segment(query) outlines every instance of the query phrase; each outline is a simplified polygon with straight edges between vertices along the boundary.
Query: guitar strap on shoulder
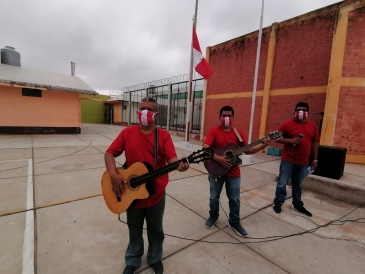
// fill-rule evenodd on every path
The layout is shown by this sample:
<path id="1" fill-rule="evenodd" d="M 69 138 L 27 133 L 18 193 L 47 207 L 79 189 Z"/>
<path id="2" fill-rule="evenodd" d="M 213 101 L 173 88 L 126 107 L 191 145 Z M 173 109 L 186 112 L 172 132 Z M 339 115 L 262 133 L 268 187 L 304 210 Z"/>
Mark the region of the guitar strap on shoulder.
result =
<path id="1" fill-rule="evenodd" d="M 154 136 L 154 155 L 155 159 L 156 169 L 158 168 L 158 129 L 156 126 Z M 146 188 L 149 193 L 150 196 L 154 194 L 155 193 L 154 180 L 146 182 Z"/>
<path id="2" fill-rule="evenodd" d="M 154 138 L 154 152 L 156 168 L 158 168 L 158 129 L 157 126 L 155 131 Z"/>
<path id="3" fill-rule="evenodd" d="M 236 128 L 233 127 L 233 129 L 239 141 L 240 145 L 238 146 L 242 146 L 240 147 L 244 146 L 243 140 L 242 139 Z"/>

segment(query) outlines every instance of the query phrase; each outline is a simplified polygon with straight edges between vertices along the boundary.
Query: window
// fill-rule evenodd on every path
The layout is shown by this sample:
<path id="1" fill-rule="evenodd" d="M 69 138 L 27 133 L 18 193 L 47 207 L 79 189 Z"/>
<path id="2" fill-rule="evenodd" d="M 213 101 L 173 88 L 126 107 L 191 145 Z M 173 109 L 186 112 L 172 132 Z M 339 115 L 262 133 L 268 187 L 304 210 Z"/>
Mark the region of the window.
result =
<path id="1" fill-rule="evenodd" d="M 22 88 L 22 96 L 40 97 L 42 97 L 42 90 L 36 89 Z"/>

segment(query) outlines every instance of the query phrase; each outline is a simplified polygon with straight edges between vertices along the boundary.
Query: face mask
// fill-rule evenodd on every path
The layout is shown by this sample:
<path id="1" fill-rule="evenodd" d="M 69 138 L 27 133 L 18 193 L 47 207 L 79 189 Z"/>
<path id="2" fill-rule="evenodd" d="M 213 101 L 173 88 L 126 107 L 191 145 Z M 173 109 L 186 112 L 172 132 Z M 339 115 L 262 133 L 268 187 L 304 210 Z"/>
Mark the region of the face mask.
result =
<path id="1" fill-rule="evenodd" d="M 231 117 L 222 117 L 221 119 L 221 123 L 223 127 L 228 127 L 232 124 L 233 120 L 233 118 Z"/>
<path id="2" fill-rule="evenodd" d="M 308 116 L 308 112 L 306 111 L 299 110 L 301 111 L 296 111 L 295 114 L 295 118 L 299 120 L 302 120 L 307 118 Z"/>
<path id="3" fill-rule="evenodd" d="M 137 112 L 138 116 L 138 119 L 141 125 L 145 126 L 149 126 L 154 122 L 155 118 L 155 117 L 157 113 L 155 113 L 146 109 L 144 110 L 140 110 Z"/>

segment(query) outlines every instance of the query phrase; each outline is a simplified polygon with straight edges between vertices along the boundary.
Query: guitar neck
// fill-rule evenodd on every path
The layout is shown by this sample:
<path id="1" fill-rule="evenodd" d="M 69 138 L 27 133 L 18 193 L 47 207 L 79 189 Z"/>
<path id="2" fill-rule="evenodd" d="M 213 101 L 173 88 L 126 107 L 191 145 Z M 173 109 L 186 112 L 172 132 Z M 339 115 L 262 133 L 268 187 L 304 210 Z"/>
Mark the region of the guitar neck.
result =
<path id="1" fill-rule="evenodd" d="M 265 137 L 252 143 L 246 146 L 240 148 L 236 150 L 235 150 L 232 152 L 233 156 L 237 156 L 240 155 L 245 151 L 249 149 L 258 145 L 263 142 L 263 140 L 267 137 Z"/>
<path id="2" fill-rule="evenodd" d="M 184 159 L 182 159 L 165 166 L 166 167 L 159 168 L 147 173 L 134 178 L 133 182 L 132 183 L 134 187 L 136 187 L 145 183 L 149 181 L 151 181 L 163 175 L 173 171 L 177 169 L 179 165 L 183 160 Z"/>

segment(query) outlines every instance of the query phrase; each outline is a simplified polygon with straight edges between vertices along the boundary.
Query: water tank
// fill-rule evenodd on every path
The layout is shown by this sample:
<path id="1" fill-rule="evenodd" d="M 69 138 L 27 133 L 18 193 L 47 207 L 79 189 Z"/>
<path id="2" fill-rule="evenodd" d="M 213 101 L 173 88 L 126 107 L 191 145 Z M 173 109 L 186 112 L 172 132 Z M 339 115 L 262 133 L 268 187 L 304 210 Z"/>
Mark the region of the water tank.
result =
<path id="1" fill-rule="evenodd" d="M 21 66 L 20 59 L 20 53 L 16 51 L 15 52 L 15 48 L 9 46 L 5 46 L 5 48 L 2 48 L 1 51 L 1 63 L 4 64 L 16 66 Z"/>

